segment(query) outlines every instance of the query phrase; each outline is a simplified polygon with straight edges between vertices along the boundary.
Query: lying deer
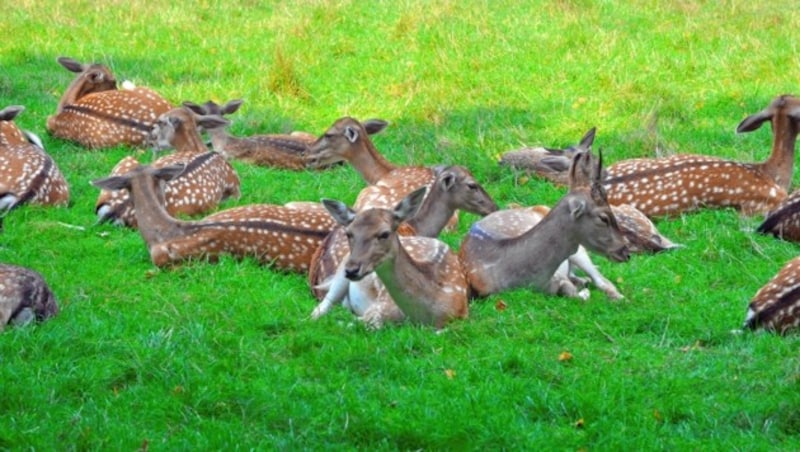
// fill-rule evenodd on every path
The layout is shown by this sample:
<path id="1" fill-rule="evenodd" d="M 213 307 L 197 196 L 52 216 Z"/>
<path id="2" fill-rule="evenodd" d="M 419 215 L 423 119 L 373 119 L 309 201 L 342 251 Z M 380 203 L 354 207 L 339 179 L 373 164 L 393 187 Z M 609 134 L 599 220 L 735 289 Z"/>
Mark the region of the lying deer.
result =
<path id="1" fill-rule="evenodd" d="M 371 274 L 356 282 L 348 281 L 343 263 L 347 260 L 348 244 L 344 229 L 340 225 L 329 235 L 314 255 L 309 273 L 309 283 L 316 296 L 321 302 L 313 311 L 311 317 L 316 319 L 326 314 L 336 303 L 340 302 L 371 327 L 380 328 L 386 321 L 399 322 L 406 318 L 393 301 L 375 274 Z M 457 208 L 484 216 L 497 210 L 496 204 L 466 168 L 458 166 L 434 168 L 438 176 L 431 186 L 416 214 L 399 227 L 398 233 L 405 236 L 415 235 L 434 238 L 438 236 Z M 392 208 L 388 206 L 369 206 L 374 207 Z M 377 188 L 373 185 L 366 190 Z"/>
<path id="2" fill-rule="evenodd" d="M 767 108 L 744 119 L 737 128 L 737 132 L 752 132 L 768 121 L 772 121 L 773 143 L 771 155 L 763 163 L 742 163 L 713 157 L 697 155 L 678 155 L 657 159 L 637 159 L 622 161 L 608 168 L 608 178 L 604 181 L 610 204 L 629 203 L 649 216 L 674 215 L 695 210 L 701 207 L 734 207 L 746 215 L 762 214 L 774 209 L 785 199 L 792 179 L 796 138 L 800 121 L 800 101 L 793 96 L 786 95 L 775 98 Z"/>
<path id="3" fill-rule="evenodd" d="M 789 195 L 778 207 L 768 213 L 766 217 L 757 229 L 757 232 L 764 234 L 770 234 L 780 239 L 797 242 L 800 241 L 800 190 L 796 190 Z"/>
<path id="4" fill-rule="evenodd" d="M 581 166 L 584 159 L 591 163 L 590 153 L 579 153 L 575 157 L 570 170 L 570 190 L 532 229 L 527 219 L 520 221 L 520 212 L 514 209 L 498 211 L 473 224 L 461 245 L 460 254 L 473 295 L 482 297 L 508 289 L 533 286 L 549 294 L 562 294 L 568 296 L 579 296 L 578 290 L 568 276 L 566 262 L 568 258 L 576 253 L 581 245 L 614 261 L 626 261 L 629 256 L 626 244 L 607 201 L 605 192 L 601 184 L 602 162 L 598 161 L 588 185 L 581 178 Z"/>
<path id="5" fill-rule="evenodd" d="M 67 205 L 69 201 L 69 187 L 63 175 L 50 155 L 45 152 L 40 141 L 30 141 L 32 135 L 18 128 L 14 121 L 18 114 L 25 109 L 21 106 L 9 106 L 0 111 L 0 210 L 8 210 L 26 203 L 46 205 Z"/>
<path id="6" fill-rule="evenodd" d="M 117 90 L 116 79 L 106 66 L 99 64 L 83 64 L 66 57 L 61 57 L 57 60 L 65 69 L 78 74 L 61 98 L 55 114 L 47 119 L 47 129 L 53 136 L 77 142 L 86 147 L 93 148 L 100 148 L 124 145 L 138 146 L 143 144 L 145 139 L 158 117 L 173 107 L 159 95 L 150 89 L 141 87 Z"/>
<path id="7" fill-rule="evenodd" d="M 423 187 L 411 193 L 392 209 L 371 208 L 356 212 L 340 201 L 322 200 L 325 206 L 338 223 L 346 227 L 346 233 L 350 247 L 350 253 L 344 264 L 345 277 L 351 281 L 360 281 L 374 271 L 398 307 L 411 322 L 442 328 L 452 319 L 468 317 L 468 287 L 460 260 L 445 243 L 433 238 L 415 236 L 411 237 L 402 237 L 396 232 L 400 224 L 414 216 L 422 203 L 427 189 Z"/>
<path id="8" fill-rule="evenodd" d="M 743 328 L 754 330 L 761 328 L 783 334 L 797 328 L 800 323 L 800 256 L 791 260 L 764 286 L 756 293 L 749 305 Z"/>
<path id="9" fill-rule="evenodd" d="M 124 174 L 93 181 L 94 186 L 107 190 L 127 190 L 130 194 L 140 232 L 149 249 L 152 262 L 159 267 L 193 259 L 214 259 L 223 254 L 240 258 L 252 257 L 265 264 L 272 264 L 275 268 L 288 270 L 307 271 L 312 254 L 336 224 L 329 217 L 318 212 L 264 204 L 237 207 L 221 211 L 198 221 L 182 221 L 171 217 L 164 205 L 164 195 L 161 184 L 177 177 L 185 170 L 185 165 L 178 164 L 162 167 L 139 166 Z"/>
<path id="10" fill-rule="evenodd" d="M 7 324 L 24 325 L 36 320 L 44 320 L 58 314 L 59 310 L 55 296 L 41 275 L 36 271 L 23 267 L 7 264 L 0 264 L 0 333 Z"/>
<path id="11" fill-rule="evenodd" d="M 183 215 L 194 216 L 208 211 L 218 206 L 224 199 L 240 197 L 240 181 L 233 167 L 221 156 L 214 152 L 209 152 L 201 140 L 198 125 L 205 127 L 214 126 L 226 120 L 214 115 L 198 116 L 184 108 L 176 108 L 162 115 L 153 127 L 147 141 L 159 148 L 175 147 L 175 153 L 167 155 L 153 162 L 152 166 L 158 168 L 179 164 L 185 165 L 185 169 L 179 177 L 169 180 L 164 188 L 167 213 L 173 216 Z M 137 227 L 136 217 L 128 192 L 124 190 L 112 191 L 103 191 L 99 195 L 95 209 L 99 222 L 111 221 L 116 224 Z M 122 175 L 141 164 L 132 157 L 126 157 L 112 169 L 111 175 Z"/>
<path id="12" fill-rule="evenodd" d="M 250 164 L 295 170 L 301 170 L 307 168 L 307 154 L 310 145 L 316 140 L 316 136 L 303 132 L 295 132 L 291 134 L 278 134 L 260 135 L 245 137 L 234 137 L 227 131 L 229 123 L 208 129 L 213 149 L 227 158 L 239 160 Z M 198 114 L 223 116 L 236 112 L 242 104 L 244 100 L 233 100 L 221 105 L 209 101 L 202 105 L 184 101 L 183 105 Z"/>

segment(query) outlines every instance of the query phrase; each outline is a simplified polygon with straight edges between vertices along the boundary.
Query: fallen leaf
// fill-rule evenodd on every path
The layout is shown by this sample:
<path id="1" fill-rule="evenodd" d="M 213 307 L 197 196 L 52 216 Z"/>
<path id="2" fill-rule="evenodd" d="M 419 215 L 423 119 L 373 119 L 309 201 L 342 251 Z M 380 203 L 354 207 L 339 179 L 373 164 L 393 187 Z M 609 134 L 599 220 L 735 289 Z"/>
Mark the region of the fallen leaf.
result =
<path id="1" fill-rule="evenodd" d="M 585 423 L 583 418 L 579 418 L 575 423 L 574 426 L 579 429 L 584 427 Z"/>
<path id="2" fill-rule="evenodd" d="M 562 362 L 565 361 L 569 361 L 573 359 L 573 355 L 569 352 L 567 351 L 563 351 L 565 352 L 560 353 L 558 357 L 558 360 Z"/>
<path id="3" fill-rule="evenodd" d="M 503 311 L 507 308 L 507 304 L 501 299 L 500 299 L 496 302 L 495 307 L 497 311 Z"/>
<path id="4" fill-rule="evenodd" d="M 455 377 L 456 373 L 453 369 L 445 369 L 445 371 L 444 372 L 448 379 L 452 380 Z"/>
<path id="5" fill-rule="evenodd" d="M 653 411 L 653 415 L 655 419 L 659 422 L 663 421 L 663 418 L 661 414 L 658 409 L 654 409 Z"/>

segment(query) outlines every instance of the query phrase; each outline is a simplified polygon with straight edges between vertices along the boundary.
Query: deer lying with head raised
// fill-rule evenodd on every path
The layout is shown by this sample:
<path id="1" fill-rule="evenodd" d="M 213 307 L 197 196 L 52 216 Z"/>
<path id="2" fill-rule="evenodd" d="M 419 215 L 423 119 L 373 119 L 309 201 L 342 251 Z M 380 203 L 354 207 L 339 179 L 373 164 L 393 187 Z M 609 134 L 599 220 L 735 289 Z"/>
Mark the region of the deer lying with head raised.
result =
<path id="1" fill-rule="evenodd" d="M 351 252 L 344 264 L 345 276 L 351 281 L 359 281 L 374 271 L 390 296 L 409 321 L 441 329 L 450 321 L 457 318 L 466 318 L 468 314 L 468 287 L 460 260 L 445 243 L 433 238 L 415 236 L 402 238 L 397 231 L 401 223 L 413 217 L 424 199 L 427 188 L 423 187 L 411 193 L 392 209 L 371 208 L 356 212 L 340 201 L 322 200 L 324 204 L 336 221 L 345 226 Z"/>
<path id="2" fill-rule="evenodd" d="M 59 310 L 56 299 L 54 295 L 42 276 L 36 271 L 20 266 L 5 264 L 0 264 L 0 333 L 7 324 L 20 325 L 27 324 L 35 320 L 44 320 L 58 314 Z"/>
<path id="3" fill-rule="evenodd" d="M 596 163 L 590 184 L 584 183 L 581 178 L 581 167 L 583 159 L 592 159 L 589 153 L 578 153 L 570 169 L 570 191 L 534 226 L 530 228 L 529 217 L 514 209 L 498 211 L 473 224 L 461 245 L 460 254 L 470 286 L 475 296 L 485 296 L 508 289 L 522 287 L 535 287 L 549 294 L 562 294 L 568 296 L 578 296 L 578 290 L 568 276 L 566 261 L 578 251 L 581 245 L 614 261 L 626 261 L 629 256 L 627 247 L 608 203 L 600 180 L 602 169 L 601 160 Z"/>
<path id="4" fill-rule="evenodd" d="M 54 161 L 39 144 L 30 141 L 29 134 L 18 128 L 14 121 L 17 115 L 25 109 L 21 106 L 9 106 L 0 111 L 0 210 L 7 210 L 26 203 L 49 205 L 66 205 L 69 201 L 69 187 L 63 175 Z"/>
<path id="5" fill-rule="evenodd" d="M 309 273 L 309 282 L 315 295 L 321 302 L 312 313 L 312 318 L 316 319 L 327 313 L 338 301 L 371 326 L 377 328 L 387 321 L 402 321 L 405 317 L 386 291 L 375 274 L 371 274 L 356 282 L 350 281 L 345 277 L 345 265 L 349 249 L 344 227 L 339 226 L 329 235 L 314 255 Z M 496 204 L 466 168 L 457 166 L 435 168 L 437 176 L 415 215 L 398 228 L 398 233 L 405 236 L 415 235 L 432 238 L 438 236 L 456 209 L 461 209 L 483 216 L 498 210 Z M 373 205 L 366 208 L 382 207 L 388 209 L 394 206 Z M 371 186 L 364 190 L 375 190 L 379 187 Z"/>
<path id="6" fill-rule="evenodd" d="M 68 70 L 78 74 L 61 98 L 55 114 L 47 119 L 47 129 L 53 136 L 77 142 L 89 148 L 101 148 L 122 145 L 138 146 L 143 144 L 148 133 L 159 116 L 173 107 L 159 95 L 150 89 L 140 87 L 118 90 L 115 78 L 108 68 L 101 64 L 83 64 L 66 57 L 59 57 L 58 62 Z"/>
<path id="7" fill-rule="evenodd" d="M 184 108 L 178 108 L 161 115 L 148 136 L 148 141 L 158 148 L 173 147 L 176 151 L 153 162 L 152 166 L 158 168 L 179 164 L 185 165 L 185 169 L 179 177 L 170 179 L 165 186 L 165 199 L 167 212 L 172 216 L 185 215 L 192 216 L 206 212 L 218 206 L 221 201 L 231 197 L 238 198 L 240 194 L 240 181 L 234 169 L 221 155 L 207 150 L 200 137 L 197 125 L 205 127 L 214 126 L 226 120 L 215 115 L 199 116 Z M 96 213 L 100 222 L 111 221 L 118 224 L 136 227 L 136 218 L 129 194 L 126 190 L 107 191 L 102 190 L 96 203 Z M 110 175 L 121 175 L 140 165 L 138 161 L 132 157 L 126 157 L 115 166 Z"/>
<path id="8" fill-rule="evenodd" d="M 265 264 L 270 264 L 279 269 L 299 271 L 306 271 L 313 253 L 335 225 L 329 217 L 315 210 L 307 211 L 279 206 L 262 204 L 237 207 L 223 210 L 198 221 L 181 221 L 170 216 L 164 205 L 164 196 L 161 184 L 179 176 L 184 169 L 182 164 L 158 168 L 140 165 L 124 174 L 93 181 L 94 186 L 107 190 L 127 190 L 130 194 L 140 232 L 149 249 L 152 262 L 157 266 L 164 266 L 192 259 L 214 259 L 223 254 L 240 258 L 252 257 Z"/>
<path id="9" fill-rule="evenodd" d="M 239 160 L 250 164 L 296 170 L 301 170 L 307 168 L 307 154 L 310 145 L 316 141 L 316 136 L 303 132 L 295 132 L 291 134 L 278 134 L 258 135 L 246 137 L 234 137 L 227 131 L 229 124 L 223 124 L 217 127 L 207 128 L 213 149 L 227 158 Z M 233 100 L 221 105 L 209 101 L 201 105 L 185 101 L 183 105 L 198 114 L 223 116 L 236 112 L 242 104 L 244 100 Z"/>
<path id="10" fill-rule="evenodd" d="M 781 334 L 785 334 L 797 328 L 800 323 L 800 257 L 796 257 L 788 262 L 772 279 L 757 292 L 749 304 L 743 328 L 754 330 L 763 328 Z"/>

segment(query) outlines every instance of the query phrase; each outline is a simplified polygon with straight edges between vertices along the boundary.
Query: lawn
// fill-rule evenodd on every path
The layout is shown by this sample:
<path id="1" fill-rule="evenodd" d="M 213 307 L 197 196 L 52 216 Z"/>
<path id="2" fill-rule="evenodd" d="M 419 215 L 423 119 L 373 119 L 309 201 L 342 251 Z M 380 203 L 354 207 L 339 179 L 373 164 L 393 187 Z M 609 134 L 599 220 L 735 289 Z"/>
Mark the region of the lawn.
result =
<path id="1" fill-rule="evenodd" d="M 340 116 L 386 119 L 390 127 L 373 139 L 378 149 L 395 164 L 462 164 L 468 166 L 500 205 L 555 204 L 565 190 L 497 165 L 499 154 L 528 145 L 568 146 L 594 125 L 606 161 L 678 153 L 699 153 L 745 161 L 765 160 L 772 144 L 768 127 L 737 136 L 735 125 L 782 93 L 797 93 L 799 11 L 793 2 L 699 1 L 310 1 L 42 2 L 23 0 L 6 7 L 0 18 L 0 106 L 25 105 L 16 123 L 40 135 L 70 184 L 72 199 L 68 208 L 23 207 L 5 216 L 0 241 L 0 260 L 39 270 L 59 298 L 60 315 L 40 325 L 6 329 L 0 336 L 0 450 L 190 450 L 289 449 L 800 450 L 800 364 L 797 360 L 798 336 L 739 332 L 750 298 L 797 252 L 798 246 L 753 233 L 762 218 L 745 218 L 732 210 L 704 211 L 656 222 L 663 234 L 686 247 L 663 254 L 636 256 L 625 264 L 593 258 L 626 297 L 614 303 L 597 290 L 584 302 L 519 289 L 472 302 L 469 319 L 451 324 L 443 333 L 410 324 L 369 331 L 341 307 L 318 321 L 308 319 L 315 304 L 304 275 L 282 273 L 251 261 L 194 262 L 167 270 L 154 267 L 138 231 L 95 224 L 94 204 L 99 191 L 90 184 L 128 154 L 149 162 L 150 150 L 125 148 L 91 151 L 47 135 L 44 125 L 73 76 L 56 63 L 57 56 L 107 63 L 118 77 L 151 87 L 172 102 L 245 99 L 230 128 L 237 135 L 302 130 L 321 135 Z M 351 204 L 364 184 L 352 168 L 294 172 L 233 163 L 242 181 L 242 197 L 223 206 L 338 198 Z M 441 236 L 455 249 L 475 216 L 462 214 L 458 231 Z"/>

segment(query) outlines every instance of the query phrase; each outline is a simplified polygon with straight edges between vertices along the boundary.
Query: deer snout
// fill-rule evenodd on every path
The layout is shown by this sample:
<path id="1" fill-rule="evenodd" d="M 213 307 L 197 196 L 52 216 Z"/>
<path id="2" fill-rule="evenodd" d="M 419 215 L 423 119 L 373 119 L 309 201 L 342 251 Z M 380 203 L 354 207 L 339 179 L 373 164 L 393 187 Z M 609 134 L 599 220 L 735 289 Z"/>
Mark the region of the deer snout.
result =
<path id="1" fill-rule="evenodd" d="M 348 263 L 345 268 L 345 277 L 352 281 L 357 281 L 361 280 L 364 276 L 362 273 L 362 268 L 360 264 L 354 264 Z"/>
<path id="2" fill-rule="evenodd" d="M 620 262 L 627 262 L 630 258 L 630 251 L 628 245 L 623 245 L 612 252 L 608 255 L 613 261 Z"/>

